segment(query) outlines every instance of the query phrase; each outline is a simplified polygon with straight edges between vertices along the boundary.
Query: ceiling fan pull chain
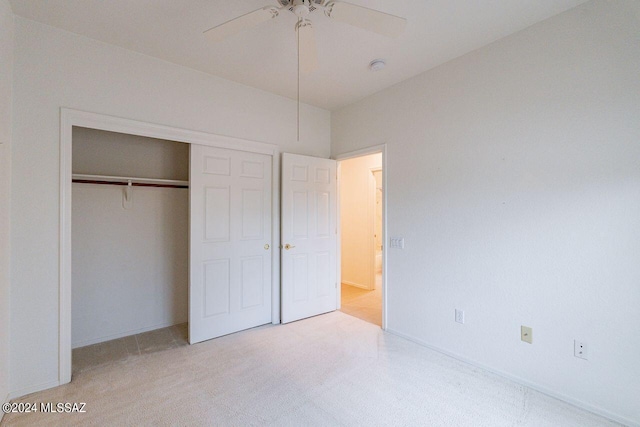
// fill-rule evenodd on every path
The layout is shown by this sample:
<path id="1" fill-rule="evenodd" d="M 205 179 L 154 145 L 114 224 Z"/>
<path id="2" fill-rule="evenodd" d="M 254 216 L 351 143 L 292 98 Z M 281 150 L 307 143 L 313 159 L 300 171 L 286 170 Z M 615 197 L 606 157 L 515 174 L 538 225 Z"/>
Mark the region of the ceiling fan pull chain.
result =
<path id="1" fill-rule="evenodd" d="M 297 38 L 297 142 L 300 142 L 300 26 L 303 20 L 300 16 L 298 24 L 296 28 Z"/>
<path id="2" fill-rule="evenodd" d="M 246 29 L 257 26 L 264 22 L 275 18 L 284 10 L 288 10 L 298 18 L 296 26 L 297 40 L 297 142 L 300 142 L 301 124 L 301 74 L 311 74 L 318 68 L 317 47 L 314 28 L 309 18 L 310 14 L 320 9 L 330 18 L 367 30 L 391 37 L 398 37 L 403 31 L 406 25 L 406 19 L 344 1 L 322 0 L 277 0 L 282 7 L 267 6 L 245 14 L 216 26 L 205 31 L 206 36 L 213 41 L 218 41 L 234 35 Z"/>

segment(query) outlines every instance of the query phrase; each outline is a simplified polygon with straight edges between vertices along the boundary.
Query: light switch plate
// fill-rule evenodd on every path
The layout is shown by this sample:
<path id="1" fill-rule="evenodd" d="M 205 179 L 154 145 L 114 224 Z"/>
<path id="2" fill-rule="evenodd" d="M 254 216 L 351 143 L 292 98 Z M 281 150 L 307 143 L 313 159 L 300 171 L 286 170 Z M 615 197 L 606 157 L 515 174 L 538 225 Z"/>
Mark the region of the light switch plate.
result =
<path id="1" fill-rule="evenodd" d="M 528 343 L 532 344 L 532 328 L 530 327 L 525 326 L 521 326 L 521 340 Z"/>
<path id="2" fill-rule="evenodd" d="M 391 237 L 390 240 L 390 246 L 391 248 L 404 249 L 404 238 L 402 237 Z"/>

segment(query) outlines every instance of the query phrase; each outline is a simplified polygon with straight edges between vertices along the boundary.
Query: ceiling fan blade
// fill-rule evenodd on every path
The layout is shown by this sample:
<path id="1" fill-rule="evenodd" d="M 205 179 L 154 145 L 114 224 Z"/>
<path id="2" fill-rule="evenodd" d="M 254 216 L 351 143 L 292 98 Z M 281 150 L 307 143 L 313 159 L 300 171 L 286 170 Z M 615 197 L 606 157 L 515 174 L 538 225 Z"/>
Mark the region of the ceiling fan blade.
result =
<path id="1" fill-rule="evenodd" d="M 218 42 L 225 38 L 238 33 L 242 31 L 253 27 L 278 16 L 279 12 L 279 8 L 272 6 L 268 6 L 251 12 L 231 20 L 205 31 L 204 34 L 211 42 Z"/>
<path id="2" fill-rule="evenodd" d="M 397 37 L 404 31 L 406 24 L 406 19 L 371 9 L 344 2 L 329 2 L 325 9 L 325 14 L 331 18 L 360 28 L 393 38 Z"/>
<path id="3" fill-rule="evenodd" d="M 309 74 L 316 70 L 318 66 L 317 51 L 314 29 L 310 21 L 302 21 L 298 26 L 300 64 L 300 72 L 304 74 Z"/>

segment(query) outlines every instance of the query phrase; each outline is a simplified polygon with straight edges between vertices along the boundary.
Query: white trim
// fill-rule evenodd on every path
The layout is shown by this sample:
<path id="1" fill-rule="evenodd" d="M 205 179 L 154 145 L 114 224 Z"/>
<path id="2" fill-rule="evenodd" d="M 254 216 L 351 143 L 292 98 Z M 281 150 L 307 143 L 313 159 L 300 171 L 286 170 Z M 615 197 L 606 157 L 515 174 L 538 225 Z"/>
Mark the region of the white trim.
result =
<path id="1" fill-rule="evenodd" d="M 336 276 L 336 311 L 341 309 L 341 291 L 342 285 L 341 264 L 341 210 L 340 205 L 341 193 L 340 189 L 341 175 L 341 162 L 336 160 L 336 234 L 336 267 L 337 271 Z"/>
<path id="2" fill-rule="evenodd" d="M 519 377 L 491 367 L 460 355 L 456 353 L 445 350 L 410 335 L 404 334 L 392 329 L 387 328 L 386 332 L 412 342 L 470 365 L 474 367 L 479 368 L 544 394 L 551 397 L 565 402 L 577 407 L 595 414 L 623 424 L 627 426 L 640 426 L 634 421 L 600 408 L 562 394 L 535 383 L 523 379 Z"/>
<path id="3" fill-rule="evenodd" d="M 212 134 L 133 120 L 65 108 L 61 108 L 61 115 L 70 121 L 71 126 L 76 126 L 108 131 L 167 140 L 251 152 L 272 155 L 279 151 L 277 145 L 220 135 Z"/>
<path id="4" fill-rule="evenodd" d="M 274 247 L 279 247 L 280 206 L 279 201 L 280 175 L 279 169 L 280 161 L 280 148 L 276 145 L 155 124 L 65 108 L 61 108 L 60 131 L 60 178 L 59 271 L 59 374 L 57 384 L 49 383 L 16 392 L 18 396 L 70 382 L 72 357 L 71 351 L 71 235 L 72 179 L 72 128 L 75 126 L 201 145 L 264 154 L 272 156 L 273 162 L 273 241 Z M 280 258 L 279 251 L 273 251 L 272 264 L 272 324 L 280 323 Z"/>
<path id="5" fill-rule="evenodd" d="M 272 157 L 273 164 L 272 171 L 272 222 L 273 226 L 272 231 L 272 296 L 272 324 L 281 324 L 281 274 L 280 270 L 281 262 L 281 251 L 279 250 L 281 243 L 280 223 L 281 219 L 280 212 L 280 179 L 281 175 L 280 166 L 280 159 L 281 155 L 278 149 Z"/>
<path id="6" fill-rule="evenodd" d="M 0 403 L 5 403 L 10 401 L 10 394 L 7 394 L 4 400 L 0 401 Z M 0 411 L 0 423 L 1 423 L 3 418 L 5 414 L 4 411 Z"/>
<path id="7" fill-rule="evenodd" d="M 382 153 L 383 155 L 383 166 L 382 168 L 384 172 L 384 160 L 386 156 L 386 144 L 377 145 L 344 153 L 334 156 L 336 161 L 340 161 L 358 157 L 361 157 L 373 154 Z"/>
<path id="8" fill-rule="evenodd" d="M 370 271 L 371 275 L 369 280 L 371 285 L 369 290 L 375 290 L 376 286 L 376 278 L 377 274 L 376 261 L 376 206 L 377 188 L 374 173 L 380 171 L 384 175 L 382 171 L 382 167 L 376 167 L 372 168 L 369 168 L 369 183 L 372 188 L 368 196 L 369 200 L 368 201 L 370 209 L 370 217 L 369 219 L 371 228 L 370 231 L 370 248 L 371 252 L 370 263 Z"/>
<path id="9" fill-rule="evenodd" d="M 58 381 L 51 381 L 53 382 L 48 382 L 24 388 L 10 393 L 7 401 L 15 399 L 32 393 L 49 389 L 56 387 L 60 385 Z"/>
<path id="10" fill-rule="evenodd" d="M 73 111 L 62 109 L 61 114 L 60 137 L 60 226 L 59 239 L 60 243 L 59 254 L 59 288 L 59 370 L 58 381 L 60 385 L 71 381 L 72 365 L 71 309 L 72 305 L 71 294 L 71 261 L 72 257 L 71 246 L 72 169 L 72 128 L 74 124 L 82 122 Z"/>
<path id="11" fill-rule="evenodd" d="M 383 243 L 382 270 L 382 329 L 387 330 L 387 291 L 388 287 L 387 282 L 387 204 L 387 178 L 388 174 L 387 161 L 387 144 L 381 144 L 349 152 L 339 154 L 333 157 L 338 163 L 338 204 L 337 208 L 338 236 L 337 253 L 338 261 L 337 282 L 341 284 L 341 240 L 340 209 L 339 183 L 340 177 L 340 161 L 363 156 L 380 153 L 382 154 L 382 180 L 383 200 L 382 239 Z M 341 304 L 341 287 L 337 286 L 337 299 L 338 297 L 337 306 L 339 310 Z"/>

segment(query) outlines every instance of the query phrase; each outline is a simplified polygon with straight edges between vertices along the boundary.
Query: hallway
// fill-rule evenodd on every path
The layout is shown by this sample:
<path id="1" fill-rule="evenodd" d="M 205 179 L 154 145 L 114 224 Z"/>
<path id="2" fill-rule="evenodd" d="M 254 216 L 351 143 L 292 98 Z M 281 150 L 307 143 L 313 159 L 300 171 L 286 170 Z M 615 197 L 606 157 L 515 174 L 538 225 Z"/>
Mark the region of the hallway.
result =
<path id="1" fill-rule="evenodd" d="M 382 275 L 378 272 L 376 279 L 375 289 L 371 291 L 348 285 L 342 283 L 341 288 L 342 292 L 341 297 L 341 311 L 347 314 L 382 327 Z"/>

